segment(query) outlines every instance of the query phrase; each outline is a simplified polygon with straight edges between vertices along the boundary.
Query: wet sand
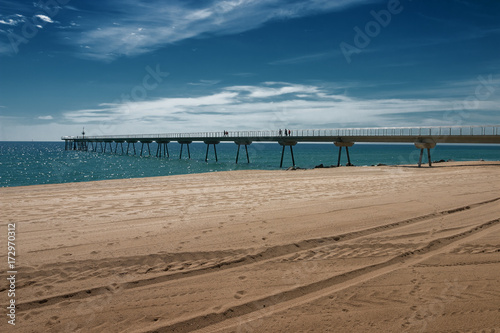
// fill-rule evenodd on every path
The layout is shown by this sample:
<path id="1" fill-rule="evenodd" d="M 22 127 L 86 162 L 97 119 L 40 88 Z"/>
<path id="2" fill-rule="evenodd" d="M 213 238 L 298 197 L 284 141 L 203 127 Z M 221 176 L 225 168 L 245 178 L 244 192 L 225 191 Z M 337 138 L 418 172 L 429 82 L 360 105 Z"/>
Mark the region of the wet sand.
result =
<path id="1" fill-rule="evenodd" d="M 0 188 L 2 219 L 0 235 L 7 235 L 7 223 L 16 223 L 17 303 L 16 332 L 399 332 L 500 332 L 500 162 L 437 163 L 433 168 L 408 166 L 356 167 L 287 171 L 242 171 L 122 180 L 6 188 Z M 6 284 L 0 286 L 0 300 L 7 306 Z M 5 316 L 0 323 L 0 331 L 11 328 Z M 5 247 L 0 260 L 7 263 Z"/>

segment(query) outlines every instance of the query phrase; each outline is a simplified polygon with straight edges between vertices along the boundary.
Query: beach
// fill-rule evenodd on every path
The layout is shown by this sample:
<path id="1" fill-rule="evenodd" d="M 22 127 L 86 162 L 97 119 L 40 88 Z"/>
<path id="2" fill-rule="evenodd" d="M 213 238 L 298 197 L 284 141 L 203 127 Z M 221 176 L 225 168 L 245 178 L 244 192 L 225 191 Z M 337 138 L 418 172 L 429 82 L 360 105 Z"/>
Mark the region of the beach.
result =
<path id="1" fill-rule="evenodd" d="M 243 170 L 172 176 L 0 188 L 1 238 L 7 239 L 7 224 L 16 224 L 16 332 L 406 332 L 500 332 L 500 162 L 446 162 L 420 168 L 414 166 L 348 167 L 286 171 Z M 0 284 L 3 309 L 9 304 L 8 289 Z M 0 324 L 1 331 L 12 329 L 5 315 Z M 2 262 L 8 262 L 5 248 L 0 254 Z"/>

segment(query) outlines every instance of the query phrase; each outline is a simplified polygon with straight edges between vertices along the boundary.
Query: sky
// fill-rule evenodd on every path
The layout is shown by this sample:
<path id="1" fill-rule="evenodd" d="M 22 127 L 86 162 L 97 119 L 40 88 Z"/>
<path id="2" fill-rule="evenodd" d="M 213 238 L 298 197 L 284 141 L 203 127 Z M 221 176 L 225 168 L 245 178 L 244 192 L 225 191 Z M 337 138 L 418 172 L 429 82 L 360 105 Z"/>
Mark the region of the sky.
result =
<path id="1" fill-rule="evenodd" d="M 325 129 L 335 128 L 500 125 L 500 1 L 492 0 L 382 0 L 109 0 L 93 1 L 71 0 L 0 0 L 0 141 L 55 141 L 66 135 L 79 135 L 84 127 L 87 135 L 151 134 L 232 130 Z"/>

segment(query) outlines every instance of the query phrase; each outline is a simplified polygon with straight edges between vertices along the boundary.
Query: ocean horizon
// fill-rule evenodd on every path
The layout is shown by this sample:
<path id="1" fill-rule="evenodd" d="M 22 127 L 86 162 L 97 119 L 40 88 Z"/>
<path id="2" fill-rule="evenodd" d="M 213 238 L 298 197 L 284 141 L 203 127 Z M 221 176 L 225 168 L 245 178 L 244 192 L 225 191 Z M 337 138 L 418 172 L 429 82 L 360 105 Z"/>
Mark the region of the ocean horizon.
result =
<path id="1" fill-rule="evenodd" d="M 217 145 L 218 160 L 216 163 L 213 146 L 209 150 L 208 161 L 205 162 L 206 147 L 204 143 L 194 143 L 190 145 L 191 160 L 187 158 L 187 150 L 184 146 L 182 159 L 179 159 L 180 145 L 174 142 L 168 145 L 170 157 L 156 157 L 157 144 L 152 142 L 150 157 L 146 148 L 142 157 L 135 155 L 122 155 L 120 145 L 117 152 L 68 151 L 64 150 L 64 142 L 12 141 L 1 141 L 0 146 L 0 187 L 7 187 L 92 181 L 112 179 L 123 179 L 240 170 L 279 170 L 282 148 L 278 143 L 254 143 L 248 146 L 250 163 L 247 162 L 244 146 L 240 148 L 239 163 L 235 163 L 237 147 L 234 143 L 222 143 Z M 368 166 L 380 164 L 391 165 L 417 164 L 420 151 L 411 144 L 368 144 L 358 143 L 349 149 L 351 162 L 355 166 Z M 438 144 L 431 152 L 431 161 L 476 161 L 480 160 L 491 161 L 500 161 L 500 145 Z M 300 143 L 293 147 L 296 167 L 310 169 L 322 164 L 326 166 L 337 166 L 338 148 L 331 143 Z M 289 147 L 286 146 L 282 170 L 293 166 Z M 344 149 L 342 153 L 341 166 L 348 162 Z M 142 145 L 138 144 L 136 150 L 138 155 Z M 422 161 L 427 164 L 427 153 Z"/>

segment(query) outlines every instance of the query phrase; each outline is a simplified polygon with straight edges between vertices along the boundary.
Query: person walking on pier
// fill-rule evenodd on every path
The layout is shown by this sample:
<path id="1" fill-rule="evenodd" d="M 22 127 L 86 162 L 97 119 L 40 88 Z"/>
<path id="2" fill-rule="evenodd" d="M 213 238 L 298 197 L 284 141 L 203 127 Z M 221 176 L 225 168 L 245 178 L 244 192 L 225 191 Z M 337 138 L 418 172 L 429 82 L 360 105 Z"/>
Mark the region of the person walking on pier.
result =
<path id="1" fill-rule="evenodd" d="M 291 130 L 289 128 L 288 132 L 288 136 L 291 136 Z"/>
<path id="2" fill-rule="evenodd" d="M 279 136 L 282 136 L 282 129 L 279 129 Z"/>
<path id="3" fill-rule="evenodd" d="M 287 136 L 287 132 L 288 133 L 286 128 L 285 127 L 284 132 L 285 136 Z"/>

